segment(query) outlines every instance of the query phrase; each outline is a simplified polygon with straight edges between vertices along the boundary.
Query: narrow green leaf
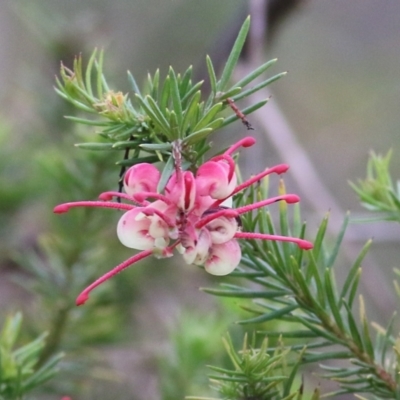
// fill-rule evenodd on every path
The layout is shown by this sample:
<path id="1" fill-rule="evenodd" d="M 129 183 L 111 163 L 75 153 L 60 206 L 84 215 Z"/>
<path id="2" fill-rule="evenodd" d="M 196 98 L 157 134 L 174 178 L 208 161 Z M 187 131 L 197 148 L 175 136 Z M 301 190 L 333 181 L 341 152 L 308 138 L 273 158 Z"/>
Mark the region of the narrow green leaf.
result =
<path id="1" fill-rule="evenodd" d="M 154 163 L 158 161 L 159 161 L 159 157 L 155 156 L 146 156 L 148 157 L 134 158 L 130 158 L 126 160 L 121 160 L 116 162 L 115 164 L 121 166 L 132 166 L 141 163 Z"/>
<path id="2" fill-rule="evenodd" d="M 260 334 L 264 335 L 269 338 L 275 337 L 279 337 L 291 339 L 291 338 L 298 339 L 303 339 L 314 338 L 318 337 L 315 332 L 313 332 L 309 330 L 301 330 L 289 331 L 283 332 L 279 330 L 280 331 L 261 331 L 257 333 Z"/>
<path id="3" fill-rule="evenodd" d="M 106 121 L 90 120 L 76 117 L 70 116 L 63 117 L 74 122 L 86 125 L 97 126 L 108 126 L 110 125 L 110 121 Z"/>
<path id="4" fill-rule="evenodd" d="M 207 137 L 213 130 L 212 128 L 204 128 L 195 132 L 184 138 L 182 142 L 185 144 L 191 145 Z"/>
<path id="5" fill-rule="evenodd" d="M 22 389 L 25 392 L 27 392 L 38 386 L 42 384 L 54 376 L 58 371 L 56 368 L 56 366 L 65 355 L 63 353 L 59 353 L 50 359 L 32 375 L 23 382 Z"/>
<path id="6" fill-rule="evenodd" d="M 360 334 L 351 309 L 345 300 L 344 299 L 343 303 L 346 309 L 348 318 L 349 332 L 353 340 L 359 348 L 363 351 L 364 351 L 364 347 L 363 343 L 361 339 L 361 335 Z"/>
<path id="7" fill-rule="evenodd" d="M 125 125 L 118 130 L 123 132 L 115 132 L 112 136 L 113 139 L 117 141 L 121 141 L 130 138 L 131 134 L 137 133 L 141 134 L 142 133 L 142 129 L 141 127 L 136 125 L 129 128 Z"/>
<path id="8" fill-rule="evenodd" d="M 272 298 L 285 296 L 291 293 L 288 291 L 264 291 L 242 290 L 228 290 L 208 288 L 200 288 L 200 290 L 213 295 L 221 297 L 225 297 L 248 298 L 266 298 L 270 299 Z"/>
<path id="9" fill-rule="evenodd" d="M 171 143 L 159 143 L 161 144 L 155 143 L 143 143 L 139 145 L 139 147 L 145 150 L 149 150 L 156 151 L 154 150 L 166 151 L 171 150 L 172 146 Z"/>
<path id="10" fill-rule="evenodd" d="M 163 86 L 161 91 L 160 100 L 159 105 L 160 103 L 160 109 L 164 110 L 164 109 L 168 108 L 169 104 L 170 96 L 170 78 L 171 77 L 167 76 L 164 81 Z"/>
<path id="11" fill-rule="evenodd" d="M 221 118 L 214 119 L 214 120 L 205 126 L 205 128 L 213 129 L 211 130 L 213 131 L 218 130 L 223 124 L 223 123 L 225 119 L 221 117 Z"/>
<path id="12" fill-rule="evenodd" d="M 193 70 L 192 64 L 185 72 L 182 78 L 181 82 L 179 86 L 180 90 L 180 97 L 182 98 L 184 95 L 188 90 L 191 84 L 191 78 Z"/>
<path id="13" fill-rule="evenodd" d="M 348 304 L 351 309 L 352 307 L 352 305 L 355 298 L 358 287 L 358 285 L 361 275 L 362 270 L 359 268 L 356 275 L 354 280 L 350 288 L 348 299 Z"/>
<path id="14" fill-rule="evenodd" d="M 147 76 L 147 85 L 146 90 L 148 94 L 149 95 L 151 96 L 153 89 L 153 80 L 151 75 L 148 71 Z"/>
<path id="15" fill-rule="evenodd" d="M 244 98 L 249 96 L 263 88 L 274 82 L 287 74 L 287 72 L 283 72 L 261 82 L 253 87 L 250 88 L 232 97 L 234 101 L 237 101 Z"/>
<path id="16" fill-rule="evenodd" d="M 179 122 L 178 122 L 176 113 L 172 110 L 170 113 L 169 117 L 169 121 L 170 131 L 172 133 L 171 137 L 171 141 L 177 140 L 181 137 L 181 133 L 179 127 Z"/>
<path id="17" fill-rule="evenodd" d="M 332 267 L 336 259 L 339 252 L 340 247 L 345 233 L 349 222 L 349 212 L 347 212 L 342 225 L 336 241 L 333 249 L 331 255 L 330 255 L 326 265 L 329 269 Z"/>
<path id="18" fill-rule="evenodd" d="M 96 113 L 97 115 L 97 111 L 95 110 L 94 110 L 83 103 L 73 98 L 66 95 L 61 91 L 56 88 L 55 89 L 56 93 L 57 93 L 62 97 L 67 100 L 71 103 L 77 108 L 84 111 L 91 113 Z"/>
<path id="19" fill-rule="evenodd" d="M 197 91 L 191 98 L 189 103 L 184 113 L 183 122 L 182 120 L 181 130 L 184 134 L 191 128 L 193 129 L 194 126 L 197 122 L 196 118 L 197 114 L 197 107 L 201 97 L 201 91 Z"/>
<path id="20" fill-rule="evenodd" d="M 73 146 L 86 150 L 92 150 L 96 151 L 101 150 L 113 150 L 113 144 L 111 143 L 78 143 Z"/>
<path id="21" fill-rule="evenodd" d="M 261 323 L 276 319 L 278 319 L 290 313 L 298 308 L 298 305 L 292 305 L 285 307 L 281 308 L 269 313 L 253 318 L 242 321 L 238 321 L 238 324 L 244 325 L 245 324 Z"/>
<path id="22" fill-rule="evenodd" d="M 124 149 L 128 148 L 131 149 L 137 147 L 140 143 L 141 145 L 141 140 L 128 140 L 124 141 L 119 141 L 112 144 L 112 148 L 115 149 Z"/>
<path id="23" fill-rule="evenodd" d="M 235 86 L 244 87 L 259 76 L 273 65 L 276 63 L 277 59 L 272 59 L 263 64 L 253 71 L 249 73 L 246 77 L 242 78 L 239 82 L 237 82 Z"/>
<path id="24" fill-rule="evenodd" d="M 154 74 L 151 87 L 151 92 L 150 94 L 152 98 L 157 100 L 158 99 L 159 85 L 160 71 L 158 68 Z"/>
<path id="25" fill-rule="evenodd" d="M 368 251 L 372 243 L 372 239 L 366 242 L 366 243 L 357 258 L 350 270 L 343 286 L 342 291 L 340 295 L 340 298 L 346 298 L 348 291 L 350 288 L 354 280 L 359 274 L 359 268 L 361 264 L 361 263 Z"/>
<path id="26" fill-rule="evenodd" d="M 154 114 L 161 123 L 164 128 L 165 129 L 169 131 L 169 123 L 164 112 L 159 107 L 155 101 L 151 96 L 146 96 L 147 103 L 153 112 Z"/>
<path id="27" fill-rule="evenodd" d="M 236 86 L 217 96 L 217 100 L 219 101 L 223 101 L 229 98 L 233 98 L 236 95 L 241 92 L 242 88 L 238 86 Z"/>
<path id="28" fill-rule="evenodd" d="M 94 62 L 96 58 L 97 50 L 98 49 L 95 49 L 89 59 L 89 60 L 88 64 L 86 68 L 85 79 L 86 89 L 90 96 L 91 97 L 93 97 L 92 84 L 92 71 Z"/>
<path id="29" fill-rule="evenodd" d="M 227 61 L 224 68 L 220 79 L 217 84 L 217 91 L 223 92 L 230 79 L 238 61 L 241 52 L 245 42 L 250 26 L 250 17 L 247 17 L 242 26 L 237 37 Z"/>
<path id="30" fill-rule="evenodd" d="M 295 363 L 291 368 L 291 371 L 289 377 L 285 380 L 284 387 L 283 396 L 288 396 L 290 393 L 291 388 L 293 384 L 294 380 L 297 375 L 298 370 L 300 366 L 302 359 L 304 355 L 305 351 L 306 348 L 304 347 L 303 352 L 302 350 L 298 356 L 298 360 Z M 304 389 L 299 390 L 302 392 L 303 390 Z M 297 398 L 301 399 L 301 396 Z M 303 382 L 301 386 L 303 387 Z"/>
<path id="31" fill-rule="evenodd" d="M 292 279 L 294 279 L 294 284 L 297 286 L 296 291 L 298 296 L 308 303 L 308 308 L 312 305 L 317 308 L 324 312 L 323 305 L 319 305 L 315 300 L 313 296 L 301 270 L 299 268 L 291 267 L 292 273 Z"/>
<path id="32" fill-rule="evenodd" d="M 374 352 L 374 348 L 371 337 L 369 329 L 369 325 L 368 320 L 366 315 L 365 304 L 362 296 L 360 294 L 360 318 L 362 325 L 362 340 L 364 347 L 365 350 L 373 361 L 375 357 Z"/>
<path id="33" fill-rule="evenodd" d="M 315 325 L 320 322 L 313 323 L 306 318 L 304 317 L 297 317 L 297 321 L 309 329 L 313 332 L 319 337 L 322 337 L 328 340 L 330 345 L 333 343 L 344 345 L 345 345 L 346 347 L 347 343 L 345 340 L 340 339 L 334 335 L 327 331 L 321 326 L 319 325 Z"/>
<path id="34" fill-rule="evenodd" d="M 270 99 L 267 99 L 260 101 L 242 110 L 241 110 L 244 115 L 248 115 L 254 112 L 265 105 L 269 100 Z M 223 126 L 226 126 L 233 122 L 238 120 L 240 118 L 235 114 L 234 114 L 224 119 L 225 120 Z"/>
<path id="35" fill-rule="evenodd" d="M 223 106 L 223 105 L 222 101 L 213 105 L 198 122 L 192 130 L 197 131 L 203 128 L 209 124 L 221 110 Z"/>
<path id="36" fill-rule="evenodd" d="M 135 79 L 129 70 L 127 72 L 129 82 L 130 82 L 133 92 L 141 97 L 142 97 L 140 90 L 137 84 Z"/>
<path id="37" fill-rule="evenodd" d="M 349 359 L 355 356 L 352 353 L 348 351 L 334 351 L 332 352 L 325 352 L 314 354 L 311 355 L 307 354 L 303 357 L 303 363 L 312 363 L 326 360 L 341 359 Z"/>
<path id="38" fill-rule="evenodd" d="M 210 81 L 211 90 L 213 97 L 215 97 L 217 92 L 217 80 L 215 72 L 211 58 L 210 58 L 208 54 L 206 57 L 206 61 L 208 73 Z"/>
<path id="39" fill-rule="evenodd" d="M 327 229 L 329 216 L 327 214 L 323 219 L 318 229 L 318 231 L 316 237 L 314 241 L 314 246 L 312 250 L 310 250 L 315 258 L 315 259 L 317 263 L 319 262 L 319 258 L 321 251 L 323 242 L 325 235 Z"/>
<path id="40" fill-rule="evenodd" d="M 388 346 L 390 350 L 392 347 L 392 343 L 390 339 L 392 332 L 396 314 L 394 313 L 390 319 L 388 324 L 387 325 L 385 334 L 383 340 L 383 344 L 381 354 L 381 365 L 385 365 L 385 363 L 387 356 Z"/>
<path id="41" fill-rule="evenodd" d="M 242 362 L 238 355 L 236 354 L 231 338 L 229 334 L 226 335 L 226 336 L 222 338 L 223 343 L 226 350 L 229 356 L 229 357 L 236 368 L 237 370 L 241 370 L 241 366 L 240 368 Z"/>
<path id="42" fill-rule="evenodd" d="M 7 317 L 3 326 L 2 332 L 0 337 L 2 346 L 7 350 L 10 351 L 15 344 L 16 341 L 20 332 L 21 327 L 22 323 L 22 315 L 19 311 L 15 315 Z"/>
<path id="43" fill-rule="evenodd" d="M 344 332 L 345 329 L 342 317 L 340 313 L 340 309 L 338 305 L 337 293 L 334 284 L 334 280 L 333 271 L 326 267 L 325 272 L 324 280 L 325 296 L 333 315 L 334 319 L 340 330 Z"/>
<path id="44" fill-rule="evenodd" d="M 171 176 L 174 171 L 174 160 L 172 156 L 172 154 L 168 159 L 162 171 L 160 179 L 158 184 L 157 191 L 158 193 L 162 193 Z"/>
<path id="45" fill-rule="evenodd" d="M 182 113 L 182 105 L 179 90 L 177 79 L 174 71 L 171 66 L 169 70 L 170 84 L 170 93 L 172 98 L 173 108 L 176 115 L 178 126 L 182 125 L 183 114 Z"/>
<path id="46" fill-rule="evenodd" d="M 181 100 L 183 104 L 189 99 L 190 99 L 191 96 L 198 91 L 204 82 L 205 81 L 200 81 L 191 87 L 191 88 L 183 97 Z"/>
<path id="47" fill-rule="evenodd" d="M 159 129 L 168 137 L 171 138 L 171 133 L 169 128 L 169 124 L 165 117 L 161 112 L 157 105 L 154 101 L 150 96 L 146 96 L 147 102 L 138 95 L 136 96 L 141 106 L 157 127 Z"/>
<path id="48" fill-rule="evenodd" d="M 97 96 L 99 99 L 103 98 L 103 79 L 105 80 L 104 76 L 103 75 L 103 66 L 104 54 L 104 50 L 99 51 L 99 58 L 98 62 L 96 62 L 97 77 L 96 81 L 97 91 Z"/>

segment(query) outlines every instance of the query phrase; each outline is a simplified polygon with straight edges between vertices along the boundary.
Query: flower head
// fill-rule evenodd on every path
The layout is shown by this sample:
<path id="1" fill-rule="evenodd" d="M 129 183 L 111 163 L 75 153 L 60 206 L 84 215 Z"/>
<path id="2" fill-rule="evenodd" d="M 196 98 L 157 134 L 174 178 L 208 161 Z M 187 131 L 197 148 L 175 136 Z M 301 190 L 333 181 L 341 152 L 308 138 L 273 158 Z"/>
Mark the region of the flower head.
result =
<path id="1" fill-rule="evenodd" d="M 61 204 L 54 208 L 54 212 L 63 213 L 74 207 L 94 207 L 113 208 L 125 211 L 117 224 L 117 235 L 123 245 L 141 251 L 101 277 L 84 290 L 77 298 L 77 304 L 81 306 L 88 298 L 89 292 L 112 276 L 136 262 L 151 255 L 161 258 L 172 256 L 175 249 L 180 253 L 186 263 L 202 266 L 212 275 L 227 275 L 240 264 L 241 252 L 238 239 L 256 239 L 286 241 L 295 243 L 302 249 L 312 249 L 312 244 L 302 239 L 250 232 L 241 232 L 240 215 L 278 201 L 285 201 L 289 203 L 299 202 L 299 197 L 291 193 L 264 200 L 234 209 L 221 206 L 235 194 L 272 173 L 280 174 L 287 171 L 288 165 L 282 164 L 266 170 L 237 186 L 235 163 L 231 155 L 240 147 L 248 147 L 256 142 L 252 137 L 246 137 L 232 146 L 224 153 L 211 159 L 200 166 L 195 174 L 190 171 L 183 171 L 180 166 L 180 162 L 176 162 L 175 171 L 169 179 L 162 193 L 156 192 L 161 176 L 155 165 L 143 163 L 135 165 L 127 170 L 123 180 L 126 194 L 115 192 L 107 192 L 100 195 L 101 201 L 85 201 Z M 132 204 L 112 202 L 114 196 L 127 200 Z"/>

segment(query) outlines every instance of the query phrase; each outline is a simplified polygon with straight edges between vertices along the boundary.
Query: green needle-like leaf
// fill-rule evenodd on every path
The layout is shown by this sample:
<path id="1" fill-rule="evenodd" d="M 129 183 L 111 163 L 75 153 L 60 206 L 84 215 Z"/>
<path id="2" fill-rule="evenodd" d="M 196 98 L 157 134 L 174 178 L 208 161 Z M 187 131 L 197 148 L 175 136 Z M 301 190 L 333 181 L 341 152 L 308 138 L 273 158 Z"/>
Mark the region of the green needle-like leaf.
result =
<path id="1" fill-rule="evenodd" d="M 211 58 L 207 55 L 206 57 L 206 61 L 208 73 L 210 81 L 212 95 L 214 98 L 217 92 L 217 80 L 215 72 Z"/>
<path id="2" fill-rule="evenodd" d="M 215 117 L 221 110 L 223 106 L 223 102 L 218 102 L 220 103 L 217 103 L 208 110 L 205 114 L 198 122 L 193 129 L 195 131 L 199 130 L 207 126 Z"/>
<path id="3" fill-rule="evenodd" d="M 78 143 L 74 145 L 75 147 L 80 148 L 86 150 L 100 151 L 107 150 L 112 150 L 113 148 L 113 144 L 111 143 Z"/>
<path id="4" fill-rule="evenodd" d="M 182 78 L 180 85 L 179 84 L 180 90 L 180 97 L 181 97 L 188 91 L 190 86 L 191 86 L 191 78 L 193 70 L 193 68 L 194 67 L 190 66 L 189 67 L 185 72 Z"/>
<path id="5" fill-rule="evenodd" d="M 292 305 L 285 307 L 281 308 L 269 313 L 253 318 L 242 321 L 239 321 L 238 324 L 242 324 L 242 325 L 246 324 L 261 323 L 277 319 L 290 313 L 298 308 L 298 305 Z"/>
<path id="6" fill-rule="evenodd" d="M 359 273 L 359 268 L 372 243 L 370 239 L 364 246 L 353 265 L 350 270 L 348 274 L 342 289 L 342 291 L 340 295 L 340 299 L 346 298 L 348 292 L 354 282 L 354 281 Z"/>
<path id="7" fill-rule="evenodd" d="M 277 59 L 272 59 L 263 64 L 247 75 L 238 82 L 237 81 L 236 86 L 243 87 L 244 87 L 251 82 L 276 63 Z"/>
<path id="8" fill-rule="evenodd" d="M 250 17 L 247 17 L 245 21 L 240 30 L 231 52 L 224 68 L 220 79 L 217 84 L 217 91 L 223 92 L 230 79 L 238 61 L 241 52 L 243 47 L 250 27 Z"/>
<path id="9" fill-rule="evenodd" d="M 92 74 L 92 70 L 95 60 L 97 52 L 97 49 L 95 49 L 92 54 L 88 62 L 88 64 L 86 68 L 85 79 L 86 89 L 90 96 L 93 97 L 92 84 L 91 86 Z"/>
<path id="10" fill-rule="evenodd" d="M 237 101 L 253 94 L 263 88 L 267 86 L 276 81 L 287 74 L 287 72 L 283 72 L 261 82 L 253 87 L 250 88 L 232 97 L 233 101 Z"/>
<path id="11" fill-rule="evenodd" d="M 182 142 L 186 144 L 191 145 L 200 141 L 207 137 L 213 130 L 213 128 L 204 128 L 190 134 L 190 135 L 184 138 Z"/>
<path id="12" fill-rule="evenodd" d="M 158 185 L 157 190 L 158 193 L 162 193 L 169 179 L 174 171 L 174 160 L 172 156 L 172 154 L 168 159 L 165 165 L 161 174 L 160 180 Z"/>
<path id="13" fill-rule="evenodd" d="M 201 98 L 201 91 L 197 91 L 190 100 L 186 110 L 185 110 L 183 119 L 182 121 L 181 130 L 184 134 L 197 123 L 196 116 L 197 118 L 197 108 Z"/>
<path id="14" fill-rule="evenodd" d="M 321 253 L 322 246 L 328 224 L 328 216 L 325 216 L 320 225 L 317 233 L 316 238 L 314 241 L 314 246 L 312 250 L 311 250 L 314 256 L 317 263 L 319 262 L 319 258 Z"/>
<path id="15" fill-rule="evenodd" d="M 343 223 L 337 238 L 333 249 L 331 255 L 330 255 L 326 265 L 328 268 L 332 267 L 336 259 L 339 252 L 340 247 L 345 233 L 349 222 L 349 213 L 346 213 Z"/>
<path id="16" fill-rule="evenodd" d="M 349 308 L 352 308 L 353 302 L 355 298 L 357 292 L 359 280 L 360 280 L 362 270 L 359 268 L 356 275 L 355 274 L 355 278 L 352 283 L 350 287 L 348 299 L 348 302 Z"/>
<path id="17" fill-rule="evenodd" d="M 341 331 L 346 331 L 343 323 L 343 319 L 340 313 L 340 309 L 338 305 L 337 293 L 333 285 L 334 279 L 333 273 L 331 269 L 326 268 L 325 272 L 324 281 L 325 295 L 328 303 L 333 315 L 335 321 Z"/>
<path id="18" fill-rule="evenodd" d="M 130 82 L 133 92 L 141 97 L 142 97 L 140 90 L 137 84 L 135 79 L 129 70 L 127 72 L 129 82 Z"/>
<path id="19" fill-rule="evenodd" d="M 375 356 L 374 353 L 374 348 L 371 337 L 369 329 L 369 324 L 366 316 L 365 305 L 364 301 L 362 296 L 359 297 L 360 301 L 360 318 L 362 325 L 362 339 L 364 347 L 364 348 L 367 353 L 371 358 L 373 360 Z"/>
<path id="20" fill-rule="evenodd" d="M 347 313 L 349 329 L 349 332 L 352 338 L 357 345 L 361 350 L 364 350 L 363 342 L 362 342 L 360 333 L 352 313 L 351 309 L 345 300 L 344 299 L 343 303 L 346 309 Z"/>
<path id="21" fill-rule="evenodd" d="M 176 115 L 178 125 L 182 127 L 182 102 L 180 96 L 178 84 L 176 75 L 173 69 L 170 67 L 169 71 L 170 83 L 170 91 L 172 99 L 173 107 L 174 111 Z"/>
<path id="22" fill-rule="evenodd" d="M 241 110 L 244 115 L 248 115 L 254 112 L 265 105 L 269 100 L 270 99 L 267 99 L 260 101 L 242 110 Z M 224 119 L 225 120 L 223 126 L 226 126 L 233 122 L 237 121 L 240 118 L 235 114 L 234 114 Z"/>

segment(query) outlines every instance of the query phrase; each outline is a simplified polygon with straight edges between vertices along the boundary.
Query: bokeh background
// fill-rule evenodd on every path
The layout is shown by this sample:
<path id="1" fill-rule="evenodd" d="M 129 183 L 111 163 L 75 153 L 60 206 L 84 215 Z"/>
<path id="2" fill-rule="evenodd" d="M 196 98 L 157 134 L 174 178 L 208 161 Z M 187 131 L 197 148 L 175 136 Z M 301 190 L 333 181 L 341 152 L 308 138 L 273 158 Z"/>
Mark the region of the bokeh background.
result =
<path id="1" fill-rule="evenodd" d="M 129 92 L 125 71 L 130 70 L 139 83 L 158 67 L 165 74 L 170 64 L 182 72 L 192 63 L 199 79 L 205 76 L 205 55 L 209 54 L 221 66 L 246 15 L 253 14 L 253 30 L 236 76 L 270 58 L 279 58 L 273 72 L 289 71 L 288 75 L 269 87 L 270 102 L 251 119 L 258 141 L 257 149 L 247 150 L 243 160 L 245 174 L 256 172 L 263 166 L 285 161 L 291 165 L 287 186 L 302 197 L 304 214 L 312 230 L 327 211 L 331 211 L 331 234 L 335 234 L 347 209 L 357 217 L 364 213 L 348 183 L 364 177 L 369 150 L 384 153 L 393 148 L 392 173 L 400 177 L 400 68 L 400 3 L 396 1 L 356 0 L 279 0 L 275 1 L 213 0 L 113 0 L 68 0 L 0 1 L 0 169 L 0 317 L 23 308 L 29 333 L 49 329 L 51 320 L 37 302 L 38 295 L 22 286 L 33 277 L 23 267 L 20 255 L 32 251 L 45 265 L 49 264 L 40 247 L 42 236 L 51 237 L 55 224 L 51 205 L 68 200 L 68 183 L 52 172 L 52 163 L 63 157 L 81 161 L 71 171 L 78 175 L 86 173 L 81 152 L 73 147 L 77 135 L 89 140 L 96 134 L 94 129 L 76 126 L 62 117 L 76 112 L 52 90 L 60 61 L 71 67 L 74 56 L 81 53 L 87 59 L 95 47 L 105 49 L 105 73 L 114 89 Z M 166 381 L 182 382 L 185 391 L 188 376 L 164 378 L 176 368 L 176 373 L 197 369 L 195 365 L 183 366 L 186 336 L 192 340 L 188 346 L 201 346 L 196 359 L 206 362 L 216 351 L 220 335 L 228 329 L 238 329 L 229 324 L 240 312 L 234 303 L 219 304 L 211 297 L 198 291 L 199 286 L 218 284 L 197 271 L 172 263 L 168 265 L 152 263 L 137 266 L 116 279 L 119 292 L 119 312 L 105 307 L 92 321 L 80 311 L 71 311 L 70 321 L 79 321 L 79 340 L 67 332 L 60 341 L 61 348 L 75 351 L 83 346 L 98 366 L 85 376 L 85 369 L 74 364 L 79 357 L 72 358 L 68 377 L 49 388 L 48 399 L 59 398 L 61 393 L 74 394 L 74 399 L 133 399 L 158 398 L 162 390 L 167 400 Z M 367 298 L 370 318 L 384 324 L 398 306 L 392 289 L 392 269 L 397 266 L 400 230 L 387 223 L 354 225 L 349 228 L 341 267 L 344 271 L 349 264 L 346 260 L 357 252 L 368 238 L 374 237 L 375 244 L 364 268 L 361 291 Z M 100 234 L 97 245 L 106 246 L 99 271 L 105 271 L 130 254 L 113 239 L 112 223 L 104 227 L 110 236 Z M 102 178 L 99 191 L 112 188 L 119 173 L 111 156 L 106 165 L 110 173 Z M 244 134 L 243 127 L 238 124 L 219 135 L 227 142 Z M 216 347 L 203 348 L 204 338 Z M 206 380 L 200 381 L 199 387 L 207 386 Z"/>

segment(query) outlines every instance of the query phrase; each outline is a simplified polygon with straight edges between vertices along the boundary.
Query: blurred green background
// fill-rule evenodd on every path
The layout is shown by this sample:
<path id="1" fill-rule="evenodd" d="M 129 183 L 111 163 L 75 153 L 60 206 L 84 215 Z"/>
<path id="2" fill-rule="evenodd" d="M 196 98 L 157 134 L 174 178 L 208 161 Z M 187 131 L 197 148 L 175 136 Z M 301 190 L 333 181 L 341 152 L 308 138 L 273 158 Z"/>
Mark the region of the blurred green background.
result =
<path id="1" fill-rule="evenodd" d="M 51 180 L 53 149 L 76 161 L 84 157 L 72 145 L 76 139 L 72 134 L 86 135 L 89 141 L 96 131 L 76 126 L 62 117 L 75 112 L 53 91 L 54 77 L 58 72 L 60 59 L 70 67 L 74 56 L 80 53 L 87 59 L 95 47 L 105 49 L 105 73 L 114 90 L 129 91 L 125 71 L 130 70 L 139 82 L 158 67 L 166 74 L 169 64 L 182 71 L 192 63 L 199 79 L 205 76 L 205 54 L 222 63 L 246 15 L 256 10 L 262 1 L 226 0 L 113 0 L 69 0 L 13 1 L 1 0 L 0 15 L 0 143 L 0 236 L 0 316 L 21 308 L 26 310 L 31 325 L 45 320 L 40 309 L 34 307 L 33 297 L 14 280 L 28 278 L 15 261 L 15 255 L 27 250 L 37 251 L 40 234 L 54 230 L 52 205 L 75 198 L 66 198 L 66 186 L 57 193 L 64 181 Z M 320 195 L 320 188 L 306 172 L 301 181 L 289 172 L 288 190 L 300 194 L 311 230 L 327 210 L 331 210 L 333 222 L 340 223 L 345 210 L 351 209 L 357 215 L 363 211 L 347 182 L 364 178 L 368 153 L 371 149 L 384 153 L 393 148 L 393 176 L 400 176 L 400 116 L 399 107 L 400 85 L 400 3 L 395 1 L 357 0 L 324 0 L 270 1 L 269 18 L 255 14 L 253 19 L 266 21 L 266 34 L 249 46 L 243 61 L 243 69 L 260 59 L 279 58 L 273 72 L 290 71 L 286 77 L 273 85 L 271 102 L 252 121 L 258 141 L 257 149 L 247 150 L 243 156 L 246 174 L 253 173 L 267 165 L 285 162 L 300 175 L 304 169 L 298 154 L 305 155 L 327 191 L 328 197 Z M 95 398 L 136 399 L 155 398 L 162 384 L 156 373 L 158 355 L 168 351 L 168 326 L 188 323 L 187 311 L 198 315 L 197 324 L 202 325 L 206 315 L 230 314 L 211 340 L 217 342 L 219 337 L 237 317 L 237 306 L 230 304 L 220 306 L 213 298 L 198 291 L 198 287 L 219 282 L 209 282 L 201 271 L 171 263 L 167 266 L 152 262 L 140 265 L 118 277 L 118 285 L 127 292 L 129 308 L 109 326 L 124 326 L 122 335 L 110 345 L 107 334 L 99 341 L 104 347 L 89 346 L 99 359 L 108 361 L 107 367 L 90 373 L 95 384 L 82 381 L 73 387 L 65 384 L 64 389 L 82 393 L 75 398 Z M 351 226 L 347 243 L 348 254 L 360 248 L 365 240 L 374 235 L 375 245 L 363 273 L 362 290 L 368 299 L 371 319 L 384 323 L 397 307 L 392 291 L 392 268 L 397 265 L 400 230 L 386 223 Z M 130 254 L 113 239 L 111 254 L 106 255 L 99 271 L 105 271 Z M 118 172 L 111 157 L 108 162 L 109 171 L 98 191 L 115 188 Z M 275 146 L 283 120 L 295 140 L 277 150 Z M 222 140 L 229 141 L 244 134 L 243 127 L 238 125 L 220 134 Z M 107 313 L 98 316 L 107 325 Z M 273 126 L 266 131 L 263 120 Z M 104 227 L 113 236 L 112 225 Z M 204 359 L 214 352 L 206 350 Z"/>

